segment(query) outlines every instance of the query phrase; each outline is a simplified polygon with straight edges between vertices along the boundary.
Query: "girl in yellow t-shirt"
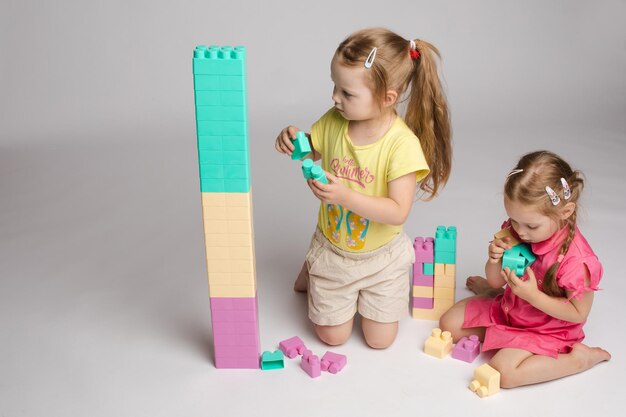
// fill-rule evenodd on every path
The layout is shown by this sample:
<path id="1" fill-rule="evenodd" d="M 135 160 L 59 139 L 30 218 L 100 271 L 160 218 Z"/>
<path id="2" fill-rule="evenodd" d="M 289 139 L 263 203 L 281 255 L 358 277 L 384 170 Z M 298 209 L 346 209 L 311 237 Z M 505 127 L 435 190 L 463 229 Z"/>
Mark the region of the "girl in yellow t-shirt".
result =
<path id="1" fill-rule="evenodd" d="M 312 151 L 308 157 L 320 161 L 330 183 L 308 180 L 308 184 L 315 196 L 321 201 L 317 227 L 301 272 L 295 284 L 295 291 L 308 291 L 309 315 L 321 340 L 331 345 L 344 344 L 351 332 L 356 311 L 362 316 L 362 326 L 366 342 L 373 348 L 386 348 L 392 344 L 397 334 L 398 322 L 408 311 L 409 276 L 414 257 L 412 242 L 401 229 L 411 209 L 417 187 L 429 198 L 434 197 L 447 181 L 451 168 L 451 132 L 447 104 L 437 72 L 438 49 L 422 40 L 408 40 L 386 29 L 373 28 L 359 31 L 351 35 L 340 44 L 331 60 L 331 78 L 334 84 L 332 96 L 334 106 L 313 125 L 308 135 Z M 288 125 L 277 137 L 275 147 L 281 153 L 291 155 L 294 148 L 292 140 L 300 129 Z M 398 116 L 395 105 L 407 100 L 405 120 Z"/>

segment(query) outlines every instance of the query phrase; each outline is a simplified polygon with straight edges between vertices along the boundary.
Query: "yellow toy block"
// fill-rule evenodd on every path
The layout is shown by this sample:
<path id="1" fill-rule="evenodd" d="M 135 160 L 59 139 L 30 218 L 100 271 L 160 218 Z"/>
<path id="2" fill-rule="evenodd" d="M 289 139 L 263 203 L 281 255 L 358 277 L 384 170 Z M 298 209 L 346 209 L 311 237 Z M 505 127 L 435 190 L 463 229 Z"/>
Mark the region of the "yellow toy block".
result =
<path id="1" fill-rule="evenodd" d="M 445 275 L 445 265 L 440 263 L 435 263 L 434 266 L 434 274 L 435 276 L 440 275 Z"/>
<path id="2" fill-rule="evenodd" d="M 499 391 L 500 387 L 500 373 L 496 370 L 487 364 L 484 364 L 474 370 L 474 378 L 468 387 L 481 398 L 487 396 L 491 395 Z"/>
<path id="3" fill-rule="evenodd" d="M 248 285 L 244 286 L 235 286 L 229 285 L 225 286 L 219 285 L 213 285 L 209 284 L 209 291 L 210 297 L 215 298 L 219 298 L 223 297 L 228 298 L 239 298 L 256 297 L 256 287 Z"/>
<path id="4" fill-rule="evenodd" d="M 413 286 L 413 291 L 412 293 L 413 297 L 428 298 L 433 298 L 434 292 L 434 288 L 432 287 L 420 286 Z"/>
<path id="5" fill-rule="evenodd" d="M 447 331 L 442 332 L 440 328 L 434 328 L 432 332 L 431 336 L 427 338 L 424 348 L 424 352 L 427 354 L 441 359 L 448 355 L 452 350 L 452 340 L 451 333 Z"/>
<path id="6" fill-rule="evenodd" d="M 454 278 L 456 274 L 456 265 L 454 264 L 445 264 L 444 267 L 445 267 L 444 274 L 446 277 L 452 277 Z"/>
<path id="7" fill-rule="evenodd" d="M 510 228 L 506 228 L 501 230 L 494 235 L 494 239 L 503 239 L 506 237 L 510 238 L 508 242 L 511 246 L 515 246 L 521 243 L 520 241 L 513 236 L 510 230 Z"/>
<path id="8" fill-rule="evenodd" d="M 435 276 L 434 281 L 434 287 L 437 288 L 455 288 L 455 277 L 453 276 L 448 276 L 442 275 L 440 276 Z"/>
<path id="9" fill-rule="evenodd" d="M 448 310 L 454 305 L 454 299 L 436 298 L 435 297 L 433 303 L 434 307 L 433 308 L 441 312 L 441 314 L 445 313 Z"/>
<path id="10" fill-rule="evenodd" d="M 412 308 L 412 318 L 415 319 L 427 320 L 438 321 L 443 313 L 438 310 L 432 309 Z"/>
<path id="11" fill-rule="evenodd" d="M 454 288 L 438 287 L 434 288 L 433 297 L 433 298 L 438 299 L 443 299 L 455 301 L 454 300 L 455 291 Z"/>

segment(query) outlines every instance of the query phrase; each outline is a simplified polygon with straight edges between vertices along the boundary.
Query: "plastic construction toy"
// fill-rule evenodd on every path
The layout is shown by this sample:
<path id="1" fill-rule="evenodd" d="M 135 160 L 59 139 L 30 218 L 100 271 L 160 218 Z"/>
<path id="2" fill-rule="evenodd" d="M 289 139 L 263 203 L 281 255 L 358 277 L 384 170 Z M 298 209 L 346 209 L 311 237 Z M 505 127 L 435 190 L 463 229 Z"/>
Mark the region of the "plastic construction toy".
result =
<path id="1" fill-rule="evenodd" d="M 307 355 L 303 355 L 301 361 L 301 368 L 312 378 L 318 378 L 321 374 L 321 364 L 319 359 L 317 355 L 310 354 L 310 351 L 306 351 Z"/>
<path id="2" fill-rule="evenodd" d="M 510 249 L 505 251 L 502 258 L 502 268 L 503 270 L 508 267 L 511 271 L 512 269 L 518 277 L 522 277 L 524 274 L 526 269 L 534 262 L 536 258 L 532 252 L 529 245 L 521 243 L 515 246 Z"/>
<path id="3" fill-rule="evenodd" d="M 480 398 L 487 396 L 492 395 L 499 391 L 500 387 L 500 373 L 496 370 L 487 364 L 484 364 L 474 370 L 474 378 L 469 385 L 469 389 L 477 394 Z"/>
<path id="4" fill-rule="evenodd" d="M 324 355 L 321 360 L 321 370 L 330 372 L 331 374 L 335 374 L 339 372 L 346 366 L 347 362 L 347 356 L 339 354 L 333 352 L 327 351 Z"/>
<path id="5" fill-rule="evenodd" d="M 292 153 L 291 160 L 300 160 L 311 152 L 311 149 L 309 141 L 304 131 L 298 131 L 296 134 L 296 138 L 292 139 L 295 148 Z"/>
<path id="6" fill-rule="evenodd" d="M 450 226 L 447 228 L 444 226 L 438 226 L 436 232 L 434 241 L 435 245 L 434 262 L 442 264 L 456 264 L 456 244 L 457 230 L 455 226 Z"/>
<path id="7" fill-rule="evenodd" d="M 273 352 L 266 351 L 262 353 L 261 360 L 261 369 L 263 370 L 284 369 L 284 356 L 282 351 L 277 350 Z"/>
<path id="8" fill-rule="evenodd" d="M 470 363 L 472 363 L 480 353 L 480 342 L 478 336 L 474 335 L 469 336 L 471 337 L 462 337 L 454 347 L 451 356 L 456 359 Z"/>
<path id="9" fill-rule="evenodd" d="M 303 341 L 299 337 L 295 336 L 294 337 L 284 340 L 279 343 L 279 348 L 287 357 L 291 359 L 299 355 L 302 355 L 306 348 Z"/>
<path id="10" fill-rule="evenodd" d="M 510 227 L 501 230 L 495 234 L 494 235 L 494 239 L 503 239 L 507 238 L 506 242 L 511 246 L 515 246 L 521 243 L 523 243 L 515 237 L 512 233 Z"/>
<path id="11" fill-rule="evenodd" d="M 323 170 L 317 165 L 315 165 L 311 159 L 307 159 L 303 162 L 302 167 L 303 175 L 305 179 L 314 179 L 323 183 L 328 184 L 327 178 Z"/>
<path id="12" fill-rule="evenodd" d="M 425 343 L 424 352 L 429 355 L 442 359 L 450 353 L 452 349 L 452 340 L 451 333 L 447 331 L 442 332 L 439 328 L 433 329 L 430 337 L 428 337 Z"/>

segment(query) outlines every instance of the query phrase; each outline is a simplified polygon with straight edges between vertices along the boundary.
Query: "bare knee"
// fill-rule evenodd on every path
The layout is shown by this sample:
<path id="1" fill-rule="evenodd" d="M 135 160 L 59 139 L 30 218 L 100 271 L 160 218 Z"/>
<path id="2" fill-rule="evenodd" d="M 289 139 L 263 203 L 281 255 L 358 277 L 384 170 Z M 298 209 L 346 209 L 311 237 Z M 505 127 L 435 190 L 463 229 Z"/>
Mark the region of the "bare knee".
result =
<path id="1" fill-rule="evenodd" d="M 365 340 L 368 346 L 375 349 L 384 349 L 392 345 L 397 335 L 398 327 L 398 322 L 388 323 L 382 323 L 363 318 L 362 319 L 362 327 Z"/>
<path id="2" fill-rule="evenodd" d="M 315 325 L 315 330 L 320 340 L 329 345 L 334 346 L 342 345 L 347 341 L 351 334 L 352 328 L 352 319 L 348 322 L 340 325 L 334 326 L 325 326 Z"/>
<path id="3" fill-rule="evenodd" d="M 508 364 L 498 360 L 493 360 L 489 362 L 489 365 L 500 373 L 500 387 L 505 389 L 514 388 L 520 386 L 519 382 L 517 381 L 516 374 L 516 369 Z"/>

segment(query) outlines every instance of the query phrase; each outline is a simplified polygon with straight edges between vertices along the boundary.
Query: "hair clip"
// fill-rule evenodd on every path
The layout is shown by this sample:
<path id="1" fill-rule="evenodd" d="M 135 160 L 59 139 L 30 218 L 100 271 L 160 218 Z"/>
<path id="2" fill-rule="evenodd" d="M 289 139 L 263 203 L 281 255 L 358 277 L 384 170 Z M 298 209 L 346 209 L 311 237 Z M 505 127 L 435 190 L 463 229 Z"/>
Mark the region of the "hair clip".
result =
<path id="1" fill-rule="evenodd" d="M 567 200 L 571 197 L 571 191 L 569 186 L 566 180 L 562 177 L 561 179 L 561 183 L 563 188 L 563 191 L 564 199 Z"/>
<path id="2" fill-rule="evenodd" d="M 409 54 L 411 59 L 416 60 L 420 57 L 420 53 L 417 49 L 416 44 L 414 40 L 410 40 L 410 49 Z"/>
<path id="3" fill-rule="evenodd" d="M 366 60 L 364 64 L 365 68 L 369 69 L 370 68 L 372 67 L 376 55 L 377 49 L 375 46 L 371 51 Z"/>
<path id="4" fill-rule="evenodd" d="M 549 197 L 551 201 L 554 206 L 558 205 L 560 202 L 560 198 L 552 188 L 548 186 L 545 187 L 546 192 Z"/>
<path id="5" fill-rule="evenodd" d="M 507 176 L 507 178 L 512 176 L 513 175 L 523 172 L 523 169 L 515 169 L 511 171 Z"/>

